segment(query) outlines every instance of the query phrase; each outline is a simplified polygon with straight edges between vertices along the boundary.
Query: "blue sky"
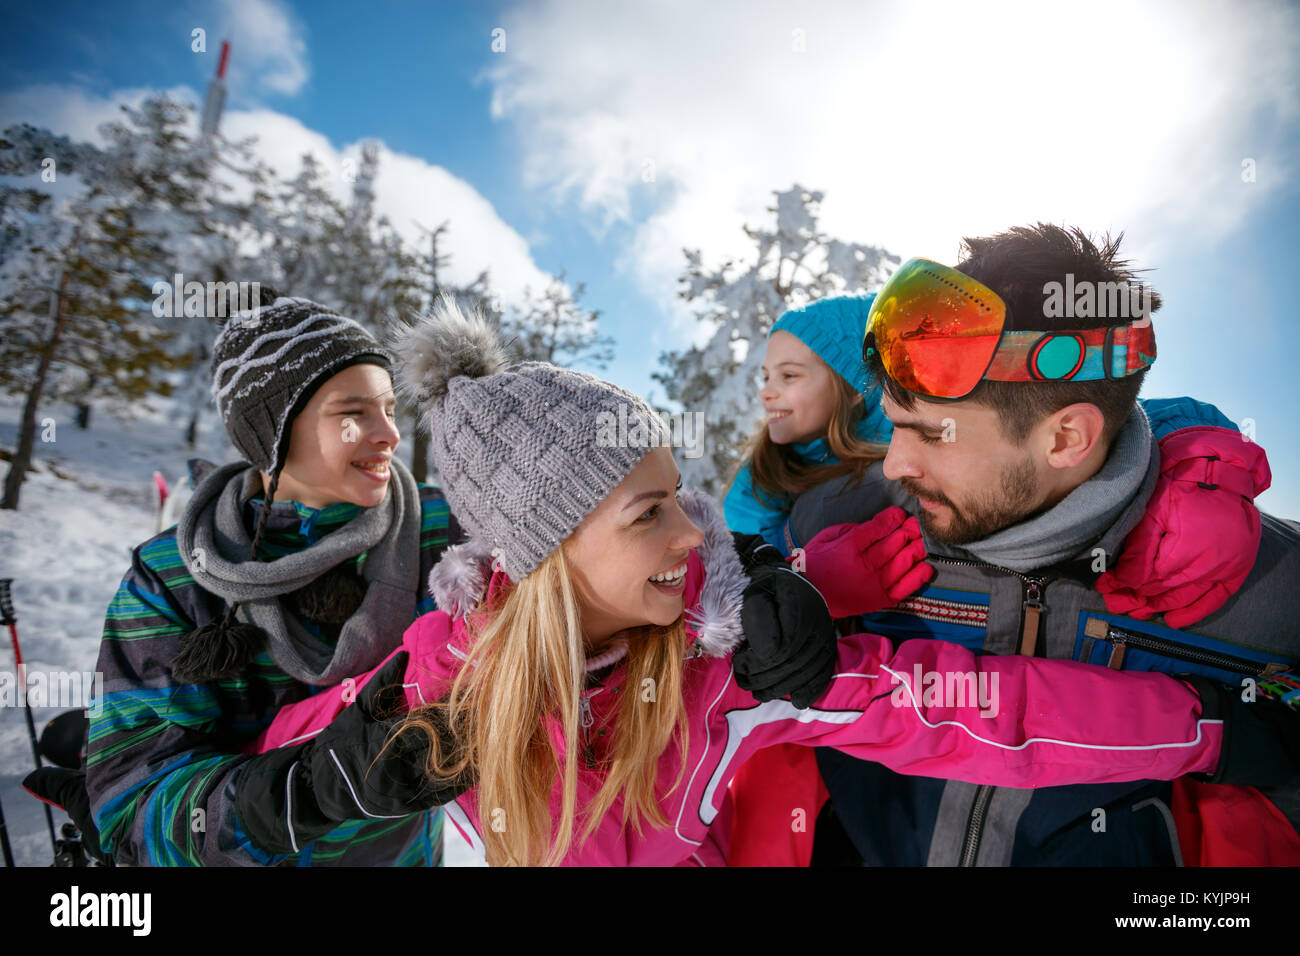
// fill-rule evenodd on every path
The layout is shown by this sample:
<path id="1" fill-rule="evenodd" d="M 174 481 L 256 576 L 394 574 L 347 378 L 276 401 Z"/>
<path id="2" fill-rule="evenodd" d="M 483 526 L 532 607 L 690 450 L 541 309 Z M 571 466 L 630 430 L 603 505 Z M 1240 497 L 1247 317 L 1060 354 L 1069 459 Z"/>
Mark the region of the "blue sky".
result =
<path id="1" fill-rule="evenodd" d="M 233 41 L 227 132 L 258 133 L 288 175 L 306 147 L 336 165 L 368 137 L 384 143 L 381 201 L 402 229 L 452 218 L 450 247 L 465 277 L 490 266 L 509 296 L 561 268 L 588 285 L 585 300 L 617 342 L 617 358 L 605 376 L 647 395 L 659 352 L 685 343 L 693 328 L 675 297 L 682 246 L 701 247 L 709 261 L 748 251 L 740 225 L 764 222 L 772 191 L 797 183 L 826 192 L 822 223 L 836 237 L 954 263 L 959 239 L 1038 219 L 1127 234 L 1126 247 L 1166 300 L 1155 320 L 1160 353 L 1147 394 L 1189 394 L 1216 403 L 1237 422 L 1250 417 L 1273 465 L 1275 487 L 1260 502 L 1275 513 L 1300 517 L 1300 456 L 1295 429 L 1300 334 L 1293 287 L 1300 218 L 1295 159 L 1300 153 L 1300 14 L 1289 4 L 1022 4 L 712 3 L 371 3 L 193 0 L 187 4 L 66 2 L 57 8 L 0 2 L 0 124 L 34 121 L 87 137 L 118 103 L 152 89 L 184 89 L 201 98 L 224 35 Z M 207 29 L 207 54 L 190 52 L 190 30 Z M 505 30 L 505 51 L 492 52 L 492 30 Z M 1255 181 L 1242 181 L 1241 163 L 1254 159 Z"/>

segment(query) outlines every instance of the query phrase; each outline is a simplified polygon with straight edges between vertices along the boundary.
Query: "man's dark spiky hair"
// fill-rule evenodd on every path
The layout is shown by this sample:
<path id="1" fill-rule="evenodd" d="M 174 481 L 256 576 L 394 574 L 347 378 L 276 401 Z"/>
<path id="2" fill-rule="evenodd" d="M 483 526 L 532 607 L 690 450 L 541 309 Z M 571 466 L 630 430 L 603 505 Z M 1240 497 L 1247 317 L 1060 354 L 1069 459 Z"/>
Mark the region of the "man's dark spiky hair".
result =
<path id="1" fill-rule="evenodd" d="M 1065 272 L 1073 273 L 1075 282 L 1110 282 L 1137 283 L 1140 273 L 1147 271 L 1133 269 L 1130 260 L 1119 258 L 1119 249 L 1125 233 L 1112 238 L 1107 232 L 1098 241 L 1078 227 L 1065 227 L 1040 222 L 1033 226 L 1019 226 L 990 237 L 965 237 L 962 243 L 963 256 L 954 268 L 994 289 L 1007 304 L 1011 314 L 1010 329 L 1049 330 L 1043 315 L 1044 283 L 1063 280 Z M 1059 328 L 1096 328 L 1111 324 L 1105 319 L 1063 318 Z M 1161 306 L 1158 294 L 1150 290 L 1152 314 Z"/>
<path id="2" fill-rule="evenodd" d="M 1008 330 L 1098 329 L 1114 323 L 1113 319 L 1046 316 L 1044 286 L 1050 282 L 1064 282 L 1068 272 L 1076 282 L 1136 283 L 1139 271 L 1118 256 L 1123 233 L 1112 239 L 1108 233 L 1097 241 L 1077 227 L 1064 227 L 1040 222 L 1034 225 L 1015 227 L 997 235 L 962 239 L 963 258 L 954 268 L 994 290 L 1008 306 Z M 1119 380 L 1074 382 L 1013 382 L 983 381 L 964 400 L 996 409 L 1005 435 L 1020 444 L 1041 419 L 1075 402 L 1097 405 L 1105 419 L 1105 441 L 1112 440 L 1131 413 L 1146 372 L 1142 371 Z M 868 360 L 868 370 L 895 403 L 908 410 L 914 410 L 918 398 L 888 377 L 877 353 Z M 1148 288 L 1151 314 L 1161 306 L 1159 294 Z"/>

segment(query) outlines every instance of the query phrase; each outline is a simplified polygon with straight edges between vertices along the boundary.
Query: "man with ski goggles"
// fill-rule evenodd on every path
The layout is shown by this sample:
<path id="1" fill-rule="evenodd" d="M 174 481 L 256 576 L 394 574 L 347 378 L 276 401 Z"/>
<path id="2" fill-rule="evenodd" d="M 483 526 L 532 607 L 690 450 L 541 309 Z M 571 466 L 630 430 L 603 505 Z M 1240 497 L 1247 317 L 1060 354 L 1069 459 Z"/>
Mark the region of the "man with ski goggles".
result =
<path id="1" fill-rule="evenodd" d="M 838 817 L 861 857 L 870 865 L 1165 865 L 1181 862 L 1300 862 L 1296 812 L 1300 740 L 1296 714 L 1267 696 L 1270 685 L 1300 660 L 1300 628 L 1293 595 L 1300 591 L 1300 525 L 1258 513 L 1251 501 L 1270 481 L 1264 453 L 1211 407 L 1188 399 L 1148 404 L 1149 419 L 1135 399 L 1156 352 L 1149 310 L 1099 308 L 1109 290 L 1134 286 L 1115 242 L 1095 244 L 1079 231 L 1041 225 L 967 242 L 968 255 L 956 270 L 922 258 L 905 263 L 874 299 L 863 344 L 864 361 L 883 389 L 882 407 L 895 427 L 887 458 L 861 484 L 833 481 L 800 496 L 787 527 L 787 546 L 798 547 L 829 526 L 865 520 L 892 503 L 919 517 L 935 577 L 919 594 L 852 626 L 902 640 L 917 636 L 952 640 L 988 653 L 1017 653 L 1180 675 L 1197 684 L 1234 743 L 1231 759 L 1208 781 L 1067 787 L 1021 792 L 902 775 L 821 750 L 817 759 Z"/>

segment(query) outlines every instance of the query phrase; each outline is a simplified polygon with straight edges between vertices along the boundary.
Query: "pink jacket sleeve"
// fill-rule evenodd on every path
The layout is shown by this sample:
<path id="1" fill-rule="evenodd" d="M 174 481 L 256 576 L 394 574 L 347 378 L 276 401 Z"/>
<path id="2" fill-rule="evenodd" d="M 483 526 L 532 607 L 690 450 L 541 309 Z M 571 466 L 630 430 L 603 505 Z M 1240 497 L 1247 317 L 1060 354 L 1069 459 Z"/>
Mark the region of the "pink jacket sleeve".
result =
<path id="1" fill-rule="evenodd" d="M 831 747 L 904 773 L 1019 788 L 1150 779 L 1172 779 L 1187 773 L 1214 771 L 1222 742 L 1222 721 L 1202 719 L 1200 696 L 1182 681 L 1160 674 L 1115 671 L 1069 661 L 975 654 L 951 642 L 913 639 L 896 649 L 883 637 L 859 633 L 841 641 L 836 673 L 825 695 L 803 712 L 782 699 L 760 704 L 730 682 L 724 705 L 728 740 L 720 767 L 735 766 L 751 751 L 782 742 Z"/>
<path id="2" fill-rule="evenodd" d="M 245 752 L 258 753 L 303 742 L 321 731 L 352 701 L 369 680 L 394 655 L 405 649 L 409 654 L 404 683 L 408 707 L 413 708 L 439 700 L 450 688 L 450 675 L 454 673 L 450 640 L 452 620 L 445 612 L 433 611 L 418 618 L 405 632 L 402 645 L 370 671 L 319 692 L 306 700 L 281 708 L 267 729 L 245 748 Z"/>

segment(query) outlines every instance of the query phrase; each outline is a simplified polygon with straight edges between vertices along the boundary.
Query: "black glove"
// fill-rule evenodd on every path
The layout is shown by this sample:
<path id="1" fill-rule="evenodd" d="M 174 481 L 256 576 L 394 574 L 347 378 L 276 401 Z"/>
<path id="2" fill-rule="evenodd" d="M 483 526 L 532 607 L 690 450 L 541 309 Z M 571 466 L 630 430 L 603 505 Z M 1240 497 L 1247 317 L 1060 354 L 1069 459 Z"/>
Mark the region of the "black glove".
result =
<path id="1" fill-rule="evenodd" d="M 1239 688 L 1229 687 L 1204 676 L 1184 674 L 1179 678 L 1193 685 L 1202 699 L 1202 718 L 1224 720 L 1223 743 L 1218 765 L 1213 773 L 1190 775 L 1204 782 L 1255 786 L 1267 786 L 1295 782 L 1300 773 L 1300 714 L 1280 701 L 1261 697 L 1251 702 L 1243 701 Z"/>
<path id="2" fill-rule="evenodd" d="M 306 743 L 261 754 L 242 768 L 235 782 L 235 811 L 247 834 L 265 851 L 284 854 L 295 853 L 348 820 L 402 817 L 448 803 L 474 784 L 468 774 L 456 780 L 433 781 L 424 774 L 430 740 L 421 732 L 410 730 L 388 742 L 391 731 L 401 720 L 384 716 L 400 709 L 401 685 L 409 654 L 403 650 L 372 677 L 355 700 L 320 733 Z M 443 752 L 454 745 L 454 737 L 445 726 L 437 726 Z"/>
<path id="3" fill-rule="evenodd" d="M 85 771 L 55 767 L 43 767 L 27 775 L 23 782 L 24 788 L 34 796 L 65 811 L 81 833 L 82 846 L 86 853 L 102 863 L 108 864 L 112 861 L 101 849 L 97 828 L 94 822 L 85 781 Z"/>
<path id="4" fill-rule="evenodd" d="M 837 656 L 837 638 L 825 600 L 812 584 L 788 567 L 777 550 L 758 536 L 734 535 L 736 549 L 751 583 L 743 595 L 742 619 L 745 641 L 733 657 L 733 670 L 738 685 L 762 702 L 789 696 L 794 707 L 807 708 L 827 689 Z"/>

